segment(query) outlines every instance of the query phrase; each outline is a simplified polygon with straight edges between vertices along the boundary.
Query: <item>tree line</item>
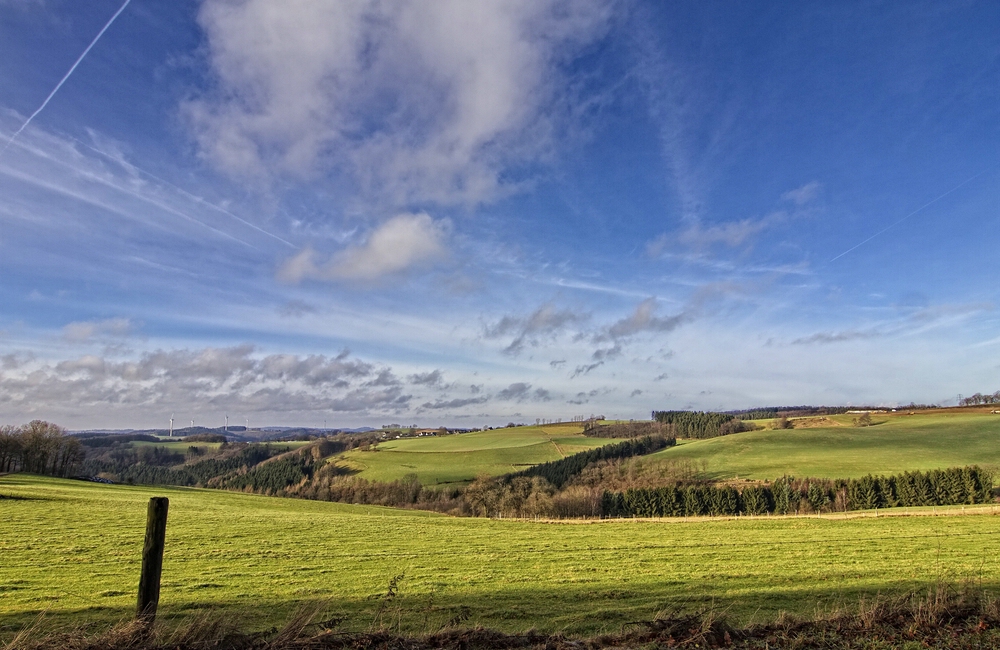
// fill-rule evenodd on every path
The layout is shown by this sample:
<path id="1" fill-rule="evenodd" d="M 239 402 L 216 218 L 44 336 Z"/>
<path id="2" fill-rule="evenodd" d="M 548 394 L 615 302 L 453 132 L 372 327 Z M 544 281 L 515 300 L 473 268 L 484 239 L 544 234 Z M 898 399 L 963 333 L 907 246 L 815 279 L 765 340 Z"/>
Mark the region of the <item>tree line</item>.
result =
<path id="1" fill-rule="evenodd" d="M 160 440 L 155 436 L 147 434 L 116 434 L 112 435 L 104 434 L 96 434 L 75 436 L 80 440 L 81 444 L 88 448 L 109 447 L 114 446 L 121 443 L 138 441 L 156 443 Z"/>
<path id="2" fill-rule="evenodd" d="M 606 460 L 628 458 L 652 453 L 676 444 L 676 438 L 661 436 L 646 436 L 641 438 L 604 446 L 570 455 L 562 459 L 539 464 L 512 474 L 507 475 L 507 479 L 540 477 L 556 488 L 560 488 L 571 478 L 581 472 L 584 468 L 593 463 Z"/>
<path id="3" fill-rule="evenodd" d="M 285 451 L 266 443 L 227 443 L 221 446 L 212 458 L 201 459 L 202 449 L 190 446 L 185 453 L 155 446 L 134 447 L 125 442 L 117 441 L 111 445 L 103 445 L 90 451 L 80 470 L 84 475 L 108 478 L 116 482 L 135 484 L 158 484 L 188 486 L 207 486 L 212 479 L 233 472 L 245 471 L 267 459 Z"/>
<path id="4" fill-rule="evenodd" d="M 794 406 L 761 407 L 757 408 L 731 411 L 727 412 L 742 420 L 774 419 L 781 417 L 797 417 L 844 414 L 851 410 L 877 410 L 877 407 L 853 406 L 811 406 L 801 405 Z M 912 404 L 901 408 L 918 409 L 933 408 L 932 406 Z"/>
<path id="5" fill-rule="evenodd" d="M 601 497 L 601 516 L 606 517 L 673 517 L 710 515 L 719 516 L 811 513 L 899 507 L 937 506 L 987 503 L 992 501 L 993 475 L 977 466 L 922 472 L 917 471 L 887 476 L 866 476 L 856 479 L 795 479 L 786 477 L 769 484 L 748 485 L 740 490 L 733 486 L 717 486 L 705 484 L 677 484 L 667 487 L 630 489 L 623 492 L 604 491 Z"/>
<path id="6" fill-rule="evenodd" d="M 1000 389 L 994 393 L 990 394 L 976 393 L 973 395 L 959 400 L 959 406 L 970 406 L 985 405 L 1000 404 Z"/>
<path id="7" fill-rule="evenodd" d="M 184 453 L 159 446 L 134 447 L 129 443 L 137 441 L 163 442 L 157 438 L 140 434 L 124 434 L 81 439 L 88 452 L 79 472 L 85 475 L 105 478 L 118 482 L 140 484 L 157 484 L 210 487 L 253 491 L 270 495 L 311 475 L 311 463 L 285 457 L 290 453 L 279 444 L 263 443 L 227 442 L 217 434 L 206 434 L 214 437 L 210 441 L 222 443 L 217 451 L 207 451 L 212 456 L 204 459 L 207 450 L 190 445 Z M 340 434 L 318 440 L 302 450 L 311 458 L 318 458 L 359 447 L 367 447 L 377 442 L 380 434 Z M 271 459 L 282 460 L 273 467 L 258 467 Z M 195 441 L 201 441 L 204 434 L 199 434 Z M 184 442 L 192 441 L 192 437 L 185 437 Z"/>
<path id="8" fill-rule="evenodd" d="M 735 415 L 727 413 L 684 411 L 652 411 L 652 420 L 671 426 L 671 434 L 680 438 L 694 438 L 699 439 L 715 437 L 754 430 L 755 426 L 740 419 Z"/>
<path id="9" fill-rule="evenodd" d="M 26 424 L 18 426 L 5 425 L 0 428 L 0 472 L 12 472 L 21 471 L 63 477 L 73 476 L 85 456 L 85 450 L 79 440 L 66 434 L 66 430 L 59 426 L 42 420 L 34 420 Z"/>
<path id="10" fill-rule="evenodd" d="M 655 436 L 672 437 L 673 430 L 669 425 L 654 421 L 636 421 L 607 423 L 602 420 L 593 418 L 583 421 L 583 434 L 589 437 L 606 438 L 633 438 L 645 436 Z"/>

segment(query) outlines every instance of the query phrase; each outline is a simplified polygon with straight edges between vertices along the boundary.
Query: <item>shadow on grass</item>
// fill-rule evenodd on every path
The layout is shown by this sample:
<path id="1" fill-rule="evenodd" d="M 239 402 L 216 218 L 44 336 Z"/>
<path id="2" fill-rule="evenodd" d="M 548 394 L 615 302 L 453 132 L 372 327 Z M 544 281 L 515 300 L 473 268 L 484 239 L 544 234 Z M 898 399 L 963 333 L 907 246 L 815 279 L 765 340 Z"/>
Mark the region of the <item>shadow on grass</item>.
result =
<path id="1" fill-rule="evenodd" d="M 5 650 L 87 650 L 99 648 L 126 650 L 138 648 L 188 650 L 219 647 L 229 650 L 310 650 L 350 648 L 376 648 L 418 650 L 437 648 L 485 649 L 490 648 L 534 648 L 550 650 L 651 647 L 778 648 L 908 648 L 933 647 L 964 648 L 996 647 L 1000 640 L 1000 603 L 978 588 L 940 584 L 920 594 L 911 593 L 893 597 L 869 597 L 856 600 L 851 607 L 807 617 L 783 615 L 759 623 L 740 623 L 710 608 L 686 612 L 679 609 L 665 609 L 646 619 L 626 622 L 617 631 L 580 636 L 534 630 L 507 632 L 476 625 L 470 627 L 462 617 L 451 618 L 423 631 L 407 633 L 399 628 L 404 605 L 391 598 L 391 588 L 380 604 L 380 614 L 357 632 L 345 629 L 343 617 L 330 616 L 331 602 L 303 603 L 280 626 L 255 631 L 250 611 L 206 610 L 185 618 L 161 616 L 153 627 L 125 619 L 113 625 L 79 624 L 71 628 L 52 629 L 43 614 L 21 629 L 4 645 Z"/>
<path id="2" fill-rule="evenodd" d="M 628 643 L 666 642 L 667 638 L 696 640 L 697 635 L 711 633 L 712 644 L 729 635 L 730 641 L 793 630 L 805 635 L 828 633 L 832 626 L 854 631 L 875 625 L 924 626 L 926 620 L 940 621 L 946 615 L 965 631 L 976 616 L 987 624 L 980 632 L 1000 624 L 995 594 L 1000 593 L 1000 585 L 930 583 L 901 585 L 889 592 L 855 587 L 850 589 L 769 591 L 758 595 L 737 594 L 724 598 L 690 595 L 679 582 L 674 594 L 669 587 L 650 594 L 628 587 L 595 591 L 576 586 L 553 590 L 507 588 L 475 599 L 459 592 L 407 594 L 405 580 L 365 599 L 341 600 L 316 596 L 284 601 L 229 598 L 213 599 L 209 592 L 186 602 L 161 601 L 156 647 L 194 648 L 169 641 L 183 630 L 216 621 L 212 625 L 243 640 L 230 645 L 200 647 L 250 648 L 401 647 L 413 648 L 440 647 L 436 634 L 474 633 L 463 647 L 531 647 L 569 638 L 586 639 L 590 647 L 613 647 Z M 0 648 L 7 650 L 63 648 L 118 647 L 102 635 L 129 632 L 133 608 L 97 605 L 69 610 L 50 607 L 0 615 Z M 321 645 L 274 645 L 281 631 L 308 611 L 309 623 L 296 633 L 307 638 L 326 635 Z M 359 646 L 333 644 L 334 638 L 358 641 Z M 76 644 L 76 638 L 93 640 L 92 646 Z M 486 638 L 495 638 L 500 645 L 486 645 Z M 48 641 L 63 638 L 65 647 Z"/>

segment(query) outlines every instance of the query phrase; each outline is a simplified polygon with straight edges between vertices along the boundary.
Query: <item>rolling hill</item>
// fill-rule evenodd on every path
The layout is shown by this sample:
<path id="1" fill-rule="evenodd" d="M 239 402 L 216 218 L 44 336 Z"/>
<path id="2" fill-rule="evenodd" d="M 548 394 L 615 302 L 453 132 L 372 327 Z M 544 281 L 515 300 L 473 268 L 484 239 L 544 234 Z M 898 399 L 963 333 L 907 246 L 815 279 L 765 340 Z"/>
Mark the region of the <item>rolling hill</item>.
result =
<path id="1" fill-rule="evenodd" d="M 990 413 L 988 409 L 945 409 L 910 415 L 906 412 L 873 414 L 873 427 L 852 427 L 852 415 L 825 416 L 793 419 L 797 428 L 781 430 L 762 430 L 703 440 L 682 441 L 677 446 L 633 462 L 651 463 L 688 461 L 698 468 L 704 477 L 717 480 L 743 478 L 769 480 L 784 476 L 830 478 L 854 478 L 869 474 L 893 474 L 907 471 L 978 465 L 991 468 L 1000 467 L 1000 415 Z M 770 421 L 757 423 L 766 426 Z"/>
<path id="2" fill-rule="evenodd" d="M 582 425 L 576 423 L 563 423 L 549 425 L 514 427 L 436 437 L 392 439 L 380 442 L 375 450 L 352 450 L 338 456 L 337 462 L 359 473 L 362 478 L 383 481 L 395 480 L 414 473 L 424 485 L 465 483 L 482 474 L 499 475 L 513 472 L 528 466 L 560 459 L 572 454 L 620 441 L 606 438 L 588 438 L 582 434 Z"/>

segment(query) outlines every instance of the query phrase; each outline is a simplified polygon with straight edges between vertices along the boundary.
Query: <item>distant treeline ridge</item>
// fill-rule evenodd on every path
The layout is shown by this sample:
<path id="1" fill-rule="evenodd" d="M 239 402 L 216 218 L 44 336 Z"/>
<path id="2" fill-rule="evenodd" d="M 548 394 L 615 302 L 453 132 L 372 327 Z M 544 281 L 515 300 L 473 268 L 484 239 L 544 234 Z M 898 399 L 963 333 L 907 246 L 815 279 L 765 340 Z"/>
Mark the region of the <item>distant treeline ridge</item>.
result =
<path id="1" fill-rule="evenodd" d="M 959 400 L 959 406 L 970 406 L 985 405 L 1000 404 L 1000 390 L 999 390 L 992 394 L 983 394 L 978 392 L 971 396 Z"/>
<path id="2" fill-rule="evenodd" d="M 773 419 L 781 417 L 798 417 L 828 415 L 839 415 L 854 411 L 874 411 L 883 410 L 887 407 L 863 406 L 813 406 L 801 405 L 795 406 L 760 407 L 742 410 L 725 411 L 725 412 L 743 420 Z M 912 403 L 895 407 L 898 410 L 917 410 L 941 408 L 937 405 Z"/>
<path id="3" fill-rule="evenodd" d="M 200 458 L 207 451 L 196 446 L 188 446 L 185 452 L 158 446 L 132 447 L 129 443 L 133 435 L 108 436 L 113 442 L 94 447 L 79 469 L 84 475 L 106 477 L 123 483 L 196 486 L 253 491 L 271 495 L 312 475 L 313 463 L 317 458 L 376 443 L 380 434 L 339 434 L 306 447 L 302 455 L 289 451 L 279 443 L 222 443 L 212 458 Z"/>
<path id="4" fill-rule="evenodd" d="M 649 454 L 677 444 L 674 437 L 654 436 L 646 436 L 641 438 L 601 447 L 571 455 L 559 460 L 546 462 L 512 474 L 507 475 L 508 480 L 520 477 L 530 478 L 535 477 L 543 478 L 554 487 L 559 489 L 571 478 L 581 472 L 589 464 L 605 460 L 620 459 Z"/>
<path id="5" fill-rule="evenodd" d="M 716 516 L 782 514 L 860 510 L 897 507 L 937 506 L 987 503 L 992 501 L 993 478 L 991 473 L 976 466 L 922 472 L 910 472 L 888 476 L 867 476 L 857 479 L 802 479 L 782 478 L 768 485 L 751 485 L 739 490 L 731 486 L 691 485 L 627 490 L 623 492 L 604 491 L 601 501 L 601 512 L 603 517 L 674 517 L 712 515 Z"/>

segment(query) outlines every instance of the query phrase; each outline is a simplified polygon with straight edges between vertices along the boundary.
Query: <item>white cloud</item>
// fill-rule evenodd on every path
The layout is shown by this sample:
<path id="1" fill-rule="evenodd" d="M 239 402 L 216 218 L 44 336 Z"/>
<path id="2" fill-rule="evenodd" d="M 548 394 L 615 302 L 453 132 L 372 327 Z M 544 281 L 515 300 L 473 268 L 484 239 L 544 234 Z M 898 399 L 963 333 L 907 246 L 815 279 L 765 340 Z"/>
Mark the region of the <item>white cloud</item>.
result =
<path id="1" fill-rule="evenodd" d="M 439 368 L 432 371 L 421 373 L 416 373 L 408 376 L 407 378 L 410 383 L 416 385 L 439 386 L 443 383 L 443 374 Z"/>
<path id="2" fill-rule="evenodd" d="M 226 172 L 260 178 L 272 169 L 308 176 L 323 166 L 348 169 L 369 195 L 400 205 L 415 201 L 471 204 L 494 197 L 502 188 L 500 172 L 507 161 L 535 160 L 546 151 L 551 105 L 560 84 L 559 63 L 601 34 L 610 13 L 606 3 L 593 0 L 572 3 L 556 0 L 398 2 L 298 0 L 276 3 L 269 0 L 205 0 L 197 18 L 207 37 L 209 64 L 217 82 L 217 89 L 182 106 L 203 155 Z"/>
<path id="3" fill-rule="evenodd" d="M 993 311 L 994 307 L 991 303 L 973 303 L 969 304 L 943 304 L 916 310 L 904 316 L 864 328 L 857 328 L 833 331 L 818 332 L 792 340 L 791 345 L 829 344 L 868 339 L 874 339 L 909 334 L 936 328 L 962 321 L 984 312 Z"/>
<path id="4" fill-rule="evenodd" d="M 720 243 L 732 247 L 740 246 L 767 228 L 784 219 L 782 213 L 774 213 L 762 219 L 747 219 L 703 227 L 700 222 L 694 223 L 682 231 L 672 236 L 662 234 L 648 244 L 646 250 L 649 257 L 657 257 L 667 250 L 678 245 L 697 250 L 701 250 Z"/>
<path id="5" fill-rule="evenodd" d="M 552 392 L 542 388 L 536 388 L 533 392 L 531 383 L 519 382 L 511 384 L 506 388 L 498 392 L 496 396 L 498 400 L 509 401 L 523 402 L 527 400 L 544 402 L 552 400 Z"/>
<path id="6" fill-rule="evenodd" d="M 817 197 L 822 186 L 818 181 L 811 181 L 798 188 L 786 192 L 782 195 L 782 199 L 793 202 L 800 207 L 812 201 Z"/>
<path id="7" fill-rule="evenodd" d="M 506 388 L 498 392 L 497 398 L 503 400 L 516 400 L 520 401 L 526 399 L 530 394 L 531 384 L 523 382 L 511 383 L 507 388 Z"/>
<path id="8" fill-rule="evenodd" d="M 866 330 L 847 330 L 832 332 L 819 332 L 806 337 L 801 337 L 792 341 L 792 345 L 824 344 L 838 343 L 855 340 L 875 338 L 885 336 L 885 332 L 874 329 L 868 329 Z"/>
<path id="9" fill-rule="evenodd" d="M 455 409 L 473 405 L 485 404 L 488 401 L 489 397 L 477 397 L 475 398 L 457 398 L 449 400 L 438 400 L 434 402 L 427 402 L 421 405 L 421 408 L 434 410 L 445 409 Z"/>
<path id="10" fill-rule="evenodd" d="M 691 319 L 692 315 L 685 311 L 671 317 L 662 317 L 656 316 L 656 299 L 651 297 L 639 303 L 632 314 L 619 320 L 607 327 L 603 333 L 597 337 L 597 340 L 617 340 L 630 337 L 641 332 L 669 332 Z"/>
<path id="11" fill-rule="evenodd" d="M 280 280 L 296 283 L 306 279 L 333 281 L 356 281 L 369 282 L 417 268 L 426 268 L 440 263 L 448 253 L 445 244 L 450 224 L 444 220 L 434 221 L 427 213 L 397 215 L 373 231 L 364 244 L 347 248 L 335 255 L 325 264 L 317 263 L 315 251 L 309 246 L 287 261 L 277 273 Z"/>
<path id="12" fill-rule="evenodd" d="M 486 328 L 485 335 L 489 338 L 497 338 L 512 334 L 515 336 L 510 344 L 503 350 L 505 354 L 518 355 L 527 345 L 538 346 L 543 339 L 553 337 L 566 328 L 586 322 L 590 318 L 589 314 L 578 313 L 568 309 L 558 309 L 553 303 L 545 303 L 527 317 L 505 315 L 500 320 Z"/>
<path id="13" fill-rule="evenodd" d="M 646 245 L 646 254 L 651 257 L 657 257 L 670 249 L 687 248 L 697 250 L 707 249 L 717 244 L 722 244 L 734 249 L 750 242 L 763 231 L 777 227 L 810 214 L 811 210 L 809 204 L 814 202 L 822 187 L 818 181 L 812 181 L 798 188 L 782 193 L 781 200 L 795 204 L 791 210 L 779 209 L 759 218 L 751 218 L 705 225 L 698 219 L 689 219 L 689 225 L 682 230 L 672 234 L 661 234 Z"/>
<path id="14" fill-rule="evenodd" d="M 30 367 L 16 368 L 5 367 L 0 372 L 0 412 L 40 413 L 57 415 L 61 412 L 78 413 L 82 410 L 100 409 L 104 417 L 142 414 L 150 409 L 183 411 L 187 409 L 212 410 L 223 408 L 270 413 L 334 411 L 348 413 L 393 412 L 408 405 L 411 397 L 403 392 L 398 382 L 384 381 L 389 370 L 351 357 L 346 350 L 335 356 L 278 354 L 259 356 L 251 344 L 232 347 L 151 351 L 132 360 L 116 361 L 92 355 L 86 355 L 52 364 L 34 364 Z"/>
<path id="15" fill-rule="evenodd" d="M 70 323 L 63 327 L 63 335 L 67 340 L 75 342 L 86 342 L 96 338 L 107 337 L 121 338 L 129 335 L 133 329 L 133 325 L 130 319 L 124 318 L 115 318 L 97 321 L 83 321 Z"/>

